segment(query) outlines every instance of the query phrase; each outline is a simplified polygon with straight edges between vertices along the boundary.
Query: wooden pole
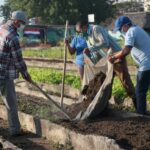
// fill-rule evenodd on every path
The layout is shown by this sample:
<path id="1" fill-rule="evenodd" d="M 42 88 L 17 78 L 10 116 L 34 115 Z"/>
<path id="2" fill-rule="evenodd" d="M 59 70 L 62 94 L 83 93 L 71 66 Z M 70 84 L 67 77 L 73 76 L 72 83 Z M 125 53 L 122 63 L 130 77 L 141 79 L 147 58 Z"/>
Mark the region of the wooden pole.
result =
<path id="1" fill-rule="evenodd" d="M 66 74 L 66 66 L 67 52 L 67 47 L 65 43 L 64 46 L 64 63 L 63 74 L 62 81 L 61 94 L 61 106 L 63 109 L 63 104 L 64 90 L 65 76 Z M 64 40 L 64 44 L 67 36 L 68 23 L 68 20 L 66 20 L 65 33 Z"/>

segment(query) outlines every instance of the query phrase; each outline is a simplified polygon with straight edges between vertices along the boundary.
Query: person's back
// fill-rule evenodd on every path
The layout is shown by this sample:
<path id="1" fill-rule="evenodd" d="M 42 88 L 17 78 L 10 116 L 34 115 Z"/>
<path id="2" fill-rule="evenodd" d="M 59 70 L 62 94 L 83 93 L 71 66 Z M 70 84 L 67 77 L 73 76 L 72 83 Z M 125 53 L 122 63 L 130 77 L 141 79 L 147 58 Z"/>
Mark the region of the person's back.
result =
<path id="1" fill-rule="evenodd" d="M 140 68 L 138 69 L 141 71 L 150 69 L 150 61 L 149 63 L 150 57 L 150 38 L 149 36 L 141 27 L 137 26 L 134 26 L 130 27 L 130 28 L 126 34 L 125 39 L 126 37 L 126 41 L 125 45 L 131 45 L 135 47 L 135 48 L 137 48 L 132 50 L 132 54 L 134 58 L 138 63 Z M 131 37 L 135 37 L 133 38 L 131 40 Z"/>
<path id="2" fill-rule="evenodd" d="M 16 70 L 14 63 L 14 61 L 11 55 L 13 55 L 13 50 L 12 52 L 13 48 L 11 47 L 13 42 L 13 41 L 18 40 L 17 33 L 15 30 L 15 29 L 11 23 L 11 21 L 8 21 L 6 24 L 2 25 L 1 24 L 0 31 L 0 38 L 1 36 L 0 41 L 0 66 L 1 64 L 0 71 L 0 79 L 7 79 L 5 78 L 11 79 L 9 78 L 14 79 L 18 77 L 18 72 Z M 14 70 L 14 72 L 11 71 Z"/>

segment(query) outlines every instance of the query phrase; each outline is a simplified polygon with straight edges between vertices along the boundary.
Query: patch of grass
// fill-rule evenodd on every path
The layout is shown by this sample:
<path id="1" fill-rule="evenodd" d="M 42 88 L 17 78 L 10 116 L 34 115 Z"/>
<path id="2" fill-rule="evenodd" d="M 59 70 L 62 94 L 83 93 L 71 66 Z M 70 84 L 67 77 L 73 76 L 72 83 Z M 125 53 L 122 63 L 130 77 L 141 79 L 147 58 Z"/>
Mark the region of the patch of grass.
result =
<path id="1" fill-rule="evenodd" d="M 40 83 L 55 84 L 61 84 L 62 82 L 62 74 L 64 74 L 60 71 L 58 71 L 53 69 L 37 68 L 28 68 L 29 72 L 31 75 L 33 80 Z M 127 94 L 120 81 L 119 78 L 115 77 L 114 79 L 112 91 L 112 95 L 120 102 L 124 100 L 127 96 Z M 65 84 L 69 85 L 74 88 L 79 89 L 80 89 L 81 85 L 80 81 L 80 77 L 71 73 L 67 73 L 66 76 L 65 80 Z M 136 78 L 137 77 L 133 76 L 131 78 L 135 86 L 136 82 Z M 147 94 L 147 100 L 150 101 L 150 88 Z"/>
<path id="2" fill-rule="evenodd" d="M 113 83 L 112 91 L 112 95 L 116 98 L 116 100 L 121 101 L 117 103 L 121 103 L 124 99 L 124 98 L 128 97 L 128 96 L 119 78 L 117 77 L 115 77 Z M 131 79 L 135 87 L 136 81 L 136 76 L 131 76 Z"/>
<path id="3" fill-rule="evenodd" d="M 127 94 L 121 83 L 121 81 L 116 77 L 115 76 L 113 83 L 112 91 L 112 95 L 113 95 L 115 99 L 118 104 L 121 103 L 123 102 L 121 101 L 123 101 L 126 96 L 127 98 Z"/>
<path id="4" fill-rule="evenodd" d="M 116 100 L 120 101 L 117 103 L 121 103 L 124 99 L 125 98 L 128 96 L 120 81 L 116 76 L 114 79 L 112 91 L 112 95 L 116 98 Z M 135 87 L 136 83 L 136 76 L 131 76 L 132 81 Z M 150 88 L 147 93 L 147 101 L 150 102 Z"/>
<path id="5" fill-rule="evenodd" d="M 50 47 L 52 48 L 42 49 L 43 48 L 39 49 L 27 49 L 23 50 L 23 56 L 26 57 L 42 58 L 57 59 L 63 59 L 64 57 L 64 48 L 62 47 Z M 72 56 L 68 53 L 70 52 L 67 52 L 67 58 L 70 59 L 74 59 L 75 57 L 76 56 Z"/>

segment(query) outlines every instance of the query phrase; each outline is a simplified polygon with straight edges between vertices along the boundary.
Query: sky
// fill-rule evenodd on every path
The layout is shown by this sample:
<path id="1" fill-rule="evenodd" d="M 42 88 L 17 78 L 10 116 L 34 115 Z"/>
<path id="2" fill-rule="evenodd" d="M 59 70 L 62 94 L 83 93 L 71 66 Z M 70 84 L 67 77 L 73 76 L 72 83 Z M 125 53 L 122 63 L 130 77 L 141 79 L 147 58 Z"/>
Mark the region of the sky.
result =
<path id="1" fill-rule="evenodd" d="M 4 0 L 0 0 L 0 5 L 3 5 L 4 4 Z M 3 17 L 0 17 L 0 23 L 3 19 Z"/>

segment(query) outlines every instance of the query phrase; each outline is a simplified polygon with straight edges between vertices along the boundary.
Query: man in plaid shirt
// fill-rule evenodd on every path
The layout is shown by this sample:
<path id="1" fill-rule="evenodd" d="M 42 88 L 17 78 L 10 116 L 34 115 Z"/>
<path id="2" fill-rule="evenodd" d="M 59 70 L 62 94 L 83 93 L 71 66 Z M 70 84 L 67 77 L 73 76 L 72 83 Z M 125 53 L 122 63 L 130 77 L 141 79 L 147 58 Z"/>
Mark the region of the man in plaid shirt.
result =
<path id="1" fill-rule="evenodd" d="M 9 123 L 10 133 L 13 136 L 19 135 L 21 133 L 20 124 L 18 117 L 18 115 L 16 95 L 14 84 L 14 79 L 18 78 L 19 76 L 19 72 L 21 73 L 23 78 L 29 82 L 32 82 L 31 78 L 27 71 L 27 67 L 23 59 L 21 50 L 18 38 L 17 29 L 22 28 L 27 22 L 27 18 L 23 11 L 16 11 L 12 13 L 11 19 L 7 23 L 0 26 L 0 93 L 3 98 L 5 104 L 8 112 L 8 119 Z"/>

